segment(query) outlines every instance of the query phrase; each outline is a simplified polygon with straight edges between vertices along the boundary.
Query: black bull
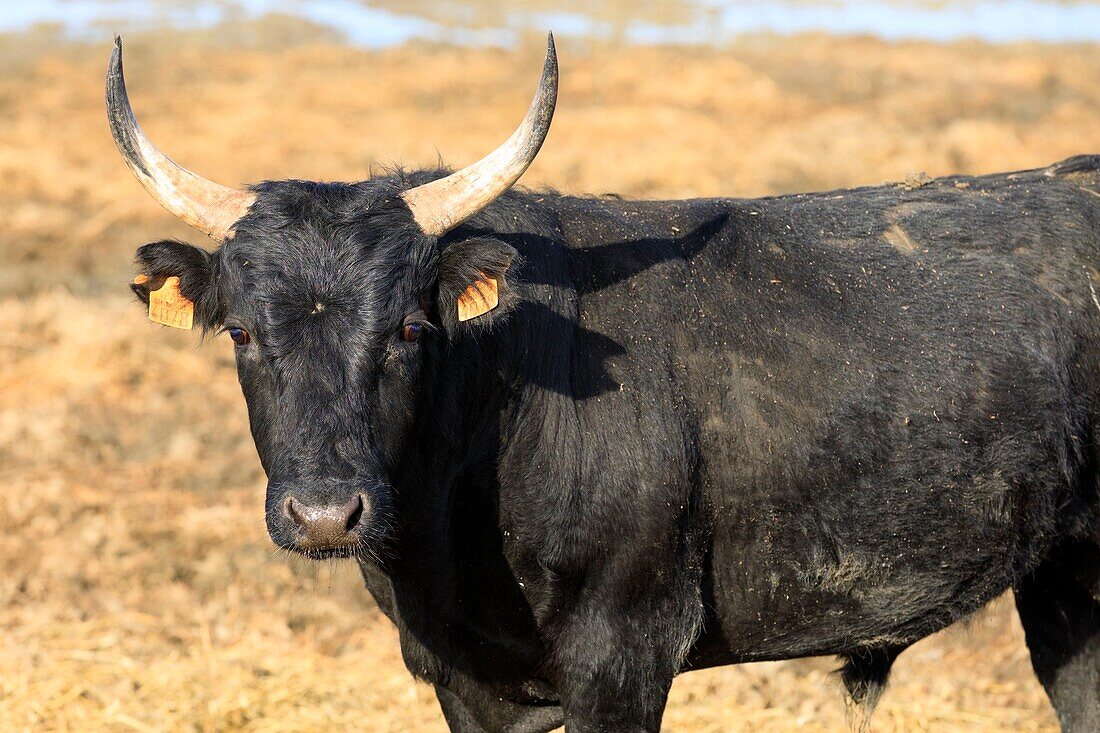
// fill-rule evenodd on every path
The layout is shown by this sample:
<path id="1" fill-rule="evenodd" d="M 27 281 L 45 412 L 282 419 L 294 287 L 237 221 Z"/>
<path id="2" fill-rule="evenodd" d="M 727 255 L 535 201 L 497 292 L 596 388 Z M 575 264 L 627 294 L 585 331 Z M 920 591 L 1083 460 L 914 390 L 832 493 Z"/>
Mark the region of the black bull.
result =
<path id="1" fill-rule="evenodd" d="M 165 276 L 177 275 L 204 328 L 231 328 L 258 449 L 269 478 L 268 523 L 274 541 L 310 554 L 355 556 L 377 603 L 397 626 L 409 671 L 434 685 L 451 730 L 462 731 L 627 731 L 658 730 L 671 680 L 678 672 L 721 664 L 831 654 L 843 658 L 843 679 L 855 700 L 872 706 L 898 653 L 1013 588 L 1036 670 L 1067 731 L 1100 731 L 1100 504 L 1097 469 L 1100 401 L 1100 155 L 1033 171 L 754 200 L 629 201 L 510 191 L 440 239 L 419 232 L 399 194 L 439 173 L 394 174 L 355 184 L 266 182 L 224 246 L 213 254 L 173 241 L 141 248 L 142 298 Z M 469 282 L 490 277 L 500 284 L 500 306 L 468 322 L 455 319 L 456 301 Z"/>

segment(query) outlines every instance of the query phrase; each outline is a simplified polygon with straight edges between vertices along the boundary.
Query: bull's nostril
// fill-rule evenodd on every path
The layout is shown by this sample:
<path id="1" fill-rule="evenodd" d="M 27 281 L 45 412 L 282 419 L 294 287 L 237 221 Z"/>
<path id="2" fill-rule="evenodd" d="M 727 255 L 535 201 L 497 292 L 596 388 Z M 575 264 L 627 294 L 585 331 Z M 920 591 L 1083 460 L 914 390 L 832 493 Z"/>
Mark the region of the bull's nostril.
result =
<path id="1" fill-rule="evenodd" d="M 283 513 L 294 520 L 295 524 L 301 525 L 301 516 L 294 504 L 294 496 L 287 496 L 285 502 L 283 502 Z"/>
<path id="2" fill-rule="evenodd" d="M 345 505 L 345 509 L 350 508 L 345 525 L 345 531 L 351 532 L 357 525 L 362 517 L 364 509 L 364 504 L 362 494 L 358 494 Z"/>
<path id="3" fill-rule="evenodd" d="M 284 510 L 288 517 L 292 519 L 297 525 L 304 528 L 306 525 L 306 521 L 299 512 L 297 505 L 293 497 L 288 497 L 284 505 Z"/>

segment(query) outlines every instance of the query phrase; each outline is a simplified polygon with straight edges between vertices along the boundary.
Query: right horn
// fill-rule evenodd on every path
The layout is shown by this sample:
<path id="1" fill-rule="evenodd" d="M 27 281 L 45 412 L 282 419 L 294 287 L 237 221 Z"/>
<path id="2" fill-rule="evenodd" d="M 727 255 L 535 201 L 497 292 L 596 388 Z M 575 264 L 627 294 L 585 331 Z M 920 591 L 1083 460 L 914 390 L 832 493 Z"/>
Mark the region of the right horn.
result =
<path id="1" fill-rule="evenodd" d="M 520 177 L 534 160 L 549 130 L 556 103 L 558 83 L 558 68 L 553 36 L 551 32 L 548 36 L 545 63 L 538 90 L 522 123 L 506 142 L 484 158 L 448 176 L 408 190 L 401 194 L 422 232 L 428 236 L 439 237 L 476 214 L 508 190 Z"/>
<path id="2" fill-rule="evenodd" d="M 128 98 L 123 70 L 121 37 L 116 36 L 114 50 L 110 59 L 106 81 L 106 102 L 109 122 L 114 140 L 126 163 L 145 188 L 163 207 L 183 221 L 221 243 L 228 238 L 236 222 L 246 214 L 256 198 L 254 193 L 229 188 L 205 179 L 178 165 L 157 149 L 138 125 Z"/>

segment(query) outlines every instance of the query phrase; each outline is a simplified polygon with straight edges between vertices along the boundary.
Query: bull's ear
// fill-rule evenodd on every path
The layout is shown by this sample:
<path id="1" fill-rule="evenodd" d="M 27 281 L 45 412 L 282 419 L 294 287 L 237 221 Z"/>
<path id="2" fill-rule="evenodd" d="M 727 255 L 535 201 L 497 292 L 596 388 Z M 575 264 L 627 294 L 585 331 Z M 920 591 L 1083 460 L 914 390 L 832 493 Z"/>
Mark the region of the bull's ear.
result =
<path id="1" fill-rule="evenodd" d="M 507 282 L 507 272 L 516 262 L 518 255 L 513 247 L 496 239 L 474 238 L 449 244 L 441 253 L 439 259 L 437 309 L 446 328 L 450 331 L 465 327 L 487 327 L 508 313 L 514 305 L 516 299 Z"/>
<path id="2" fill-rule="evenodd" d="M 213 285 L 213 255 L 205 250 L 183 242 L 165 240 L 144 245 L 137 250 L 136 263 L 140 273 L 130 288 L 143 303 L 149 304 L 152 294 L 155 307 L 158 301 L 173 296 L 174 302 L 168 302 L 168 320 L 157 319 L 152 308 L 150 314 L 152 318 L 168 325 L 191 328 L 191 318 L 171 322 L 182 310 L 193 309 L 193 323 L 205 329 L 213 327 L 219 322 L 218 308 Z M 170 291 L 178 287 L 178 297 Z M 174 306 L 177 311 L 175 315 L 171 312 Z"/>

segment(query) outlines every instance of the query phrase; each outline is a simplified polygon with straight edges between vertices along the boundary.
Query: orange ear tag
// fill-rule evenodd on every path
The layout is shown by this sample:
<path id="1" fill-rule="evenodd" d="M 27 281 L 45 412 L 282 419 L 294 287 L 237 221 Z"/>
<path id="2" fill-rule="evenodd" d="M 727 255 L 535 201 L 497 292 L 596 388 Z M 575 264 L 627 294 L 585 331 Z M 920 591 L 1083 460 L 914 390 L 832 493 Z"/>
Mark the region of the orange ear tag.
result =
<path id="1" fill-rule="evenodd" d="M 170 327 L 188 330 L 192 329 L 193 323 L 194 304 L 180 293 L 179 289 L 180 277 L 172 276 L 167 278 L 161 288 L 149 294 L 149 318 L 153 321 Z"/>
<path id="2" fill-rule="evenodd" d="M 470 285 L 459 297 L 457 301 L 458 319 L 461 323 L 484 314 L 497 307 L 499 303 L 497 279 L 482 275 L 482 278 Z"/>

